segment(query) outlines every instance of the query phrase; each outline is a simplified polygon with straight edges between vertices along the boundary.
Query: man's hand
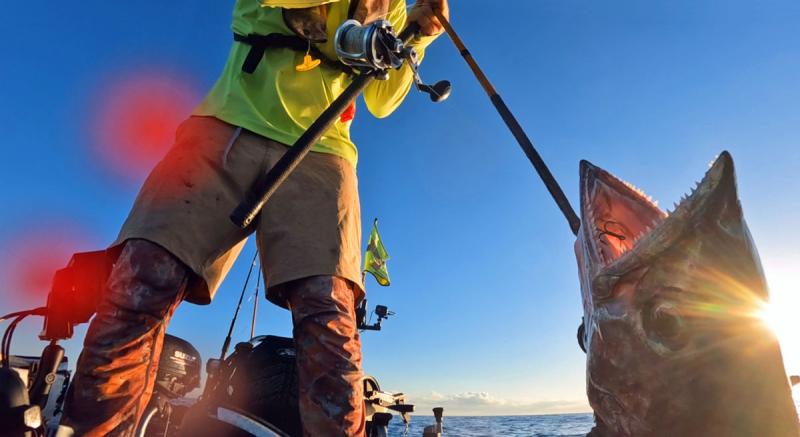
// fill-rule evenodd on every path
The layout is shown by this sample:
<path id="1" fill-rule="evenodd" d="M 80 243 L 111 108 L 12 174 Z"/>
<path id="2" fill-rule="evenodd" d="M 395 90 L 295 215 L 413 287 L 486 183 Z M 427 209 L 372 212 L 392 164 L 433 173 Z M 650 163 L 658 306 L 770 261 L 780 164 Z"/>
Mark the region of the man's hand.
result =
<path id="1" fill-rule="evenodd" d="M 443 25 L 437 17 L 434 11 L 440 12 L 445 19 L 449 20 L 449 9 L 448 0 L 417 0 L 408 17 L 409 22 L 415 22 L 419 24 L 421 33 L 425 36 L 432 36 L 441 34 L 444 30 Z"/>

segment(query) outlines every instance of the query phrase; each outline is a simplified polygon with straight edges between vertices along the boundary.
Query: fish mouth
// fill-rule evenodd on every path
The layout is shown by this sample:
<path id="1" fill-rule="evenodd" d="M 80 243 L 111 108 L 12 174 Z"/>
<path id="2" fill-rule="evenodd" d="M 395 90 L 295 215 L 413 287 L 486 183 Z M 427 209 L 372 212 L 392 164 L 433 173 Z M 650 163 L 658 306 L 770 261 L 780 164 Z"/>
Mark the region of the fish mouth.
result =
<path id="1" fill-rule="evenodd" d="M 590 269 L 594 275 L 601 273 L 612 275 L 623 274 L 645 261 L 657 256 L 666 249 L 690 226 L 704 220 L 708 210 L 733 195 L 737 204 L 735 175 L 732 156 L 725 151 L 720 154 L 700 181 L 674 205 L 672 210 L 662 210 L 655 201 L 637 187 L 586 161 L 581 161 L 580 169 L 581 207 L 581 232 Z"/>

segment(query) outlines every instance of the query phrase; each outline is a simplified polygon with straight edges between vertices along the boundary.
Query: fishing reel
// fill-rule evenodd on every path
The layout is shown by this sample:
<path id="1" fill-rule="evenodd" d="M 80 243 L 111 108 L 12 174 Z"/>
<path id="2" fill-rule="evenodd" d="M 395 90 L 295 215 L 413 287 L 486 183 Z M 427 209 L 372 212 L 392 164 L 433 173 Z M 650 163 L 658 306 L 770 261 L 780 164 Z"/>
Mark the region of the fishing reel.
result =
<path id="1" fill-rule="evenodd" d="M 334 45 L 337 55 L 342 63 L 360 70 L 374 70 L 385 72 L 392 68 L 399 68 L 404 60 L 401 56 L 403 49 L 403 42 L 396 36 L 390 23 L 385 20 L 379 20 L 367 25 L 363 25 L 356 20 L 351 19 L 344 22 L 336 31 L 334 39 Z"/>
<path id="2" fill-rule="evenodd" d="M 414 73 L 414 81 L 418 90 L 428 94 L 433 102 L 441 102 L 449 97 L 451 90 L 451 83 L 445 80 L 429 85 L 423 82 L 419 73 L 419 62 L 417 52 L 411 47 L 407 47 L 402 40 L 395 33 L 390 23 L 385 20 L 378 20 L 364 26 L 356 20 L 351 19 L 346 21 L 337 29 L 334 39 L 334 47 L 341 62 L 362 72 L 373 73 L 378 80 L 387 80 L 389 69 L 399 69 L 405 60 Z"/>

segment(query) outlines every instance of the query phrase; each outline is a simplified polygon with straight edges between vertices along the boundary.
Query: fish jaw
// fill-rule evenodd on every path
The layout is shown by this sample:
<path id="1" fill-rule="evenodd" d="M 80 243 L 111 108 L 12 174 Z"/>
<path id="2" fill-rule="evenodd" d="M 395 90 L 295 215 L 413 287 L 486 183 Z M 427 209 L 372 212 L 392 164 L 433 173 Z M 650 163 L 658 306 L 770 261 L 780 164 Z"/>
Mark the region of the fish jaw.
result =
<path id="1" fill-rule="evenodd" d="M 769 295 L 757 252 L 747 227 L 738 198 L 732 157 L 724 151 L 689 195 L 669 214 L 661 210 L 643 192 L 586 161 L 581 163 L 581 204 L 582 226 L 575 246 L 584 305 L 585 341 L 587 352 L 587 394 L 600 426 L 613 436 L 701 435 L 706 436 L 798 436 L 797 420 L 778 342 L 757 315 Z"/>

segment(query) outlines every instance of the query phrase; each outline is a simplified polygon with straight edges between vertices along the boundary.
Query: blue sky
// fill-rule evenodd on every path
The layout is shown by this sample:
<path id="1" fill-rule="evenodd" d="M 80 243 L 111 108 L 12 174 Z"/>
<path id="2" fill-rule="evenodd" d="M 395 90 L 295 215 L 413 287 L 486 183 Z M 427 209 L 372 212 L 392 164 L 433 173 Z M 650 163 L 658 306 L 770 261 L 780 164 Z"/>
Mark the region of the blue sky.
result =
<path id="1" fill-rule="evenodd" d="M 574 204 L 577 200 L 577 161 L 586 158 L 636 184 L 669 206 L 704 173 L 708 162 L 724 148 L 731 151 L 737 164 L 742 202 L 785 323 L 800 303 L 795 280 L 800 241 L 796 228 L 800 214 L 800 148 L 800 85 L 800 3 L 788 0 L 695 0 L 659 1 L 522 0 L 503 2 L 454 1 L 452 22 L 529 134 Z M 377 217 L 390 255 L 391 288 L 368 284 L 369 302 L 386 304 L 398 314 L 384 324 L 384 332 L 364 334 L 365 368 L 386 387 L 409 394 L 426 408 L 434 403 L 465 414 L 528 413 L 587 410 L 584 392 L 584 359 L 574 340 L 581 311 L 571 232 L 525 158 L 449 41 L 444 37 L 429 49 L 422 72 L 428 82 L 448 78 L 454 87 L 450 100 L 437 106 L 415 91 L 391 118 L 376 121 L 361 107 L 352 131 L 361 151 L 359 171 L 364 229 Z M 16 2 L 6 5 L 0 21 L 0 127 L 2 131 L 0 249 L 5 264 L 19 257 L 14 251 L 26 237 L 77 228 L 75 251 L 99 249 L 113 240 L 146 173 L 124 176 L 100 164 L 92 148 L 91 113 L 99 88 L 147 70 L 182 78 L 202 96 L 219 75 L 230 44 L 230 1 L 115 2 L 88 0 L 81 2 Z M 194 343 L 206 358 L 218 353 L 254 248 L 249 244 L 212 306 L 183 305 L 177 312 L 169 331 Z M 291 327 L 288 312 L 261 302 L 257 332 L 290 335 Z M 789 372 L 800 372 L 800 350 L 790 322 L 779 327 Z M 16 336 L 16 352 L 38 353 L 37 322 L 29 322 Z M 37 302 L 5 287 L 0 292 L 0 309 L 11 311 Z M 81 335 L 66 343 L 69 357 L 76 360 Z M 238 325 L 236 341 L 250 334 L 246 316 Z M 1 284 L 12 284 L 13 268 L 0 269 Z"/>

